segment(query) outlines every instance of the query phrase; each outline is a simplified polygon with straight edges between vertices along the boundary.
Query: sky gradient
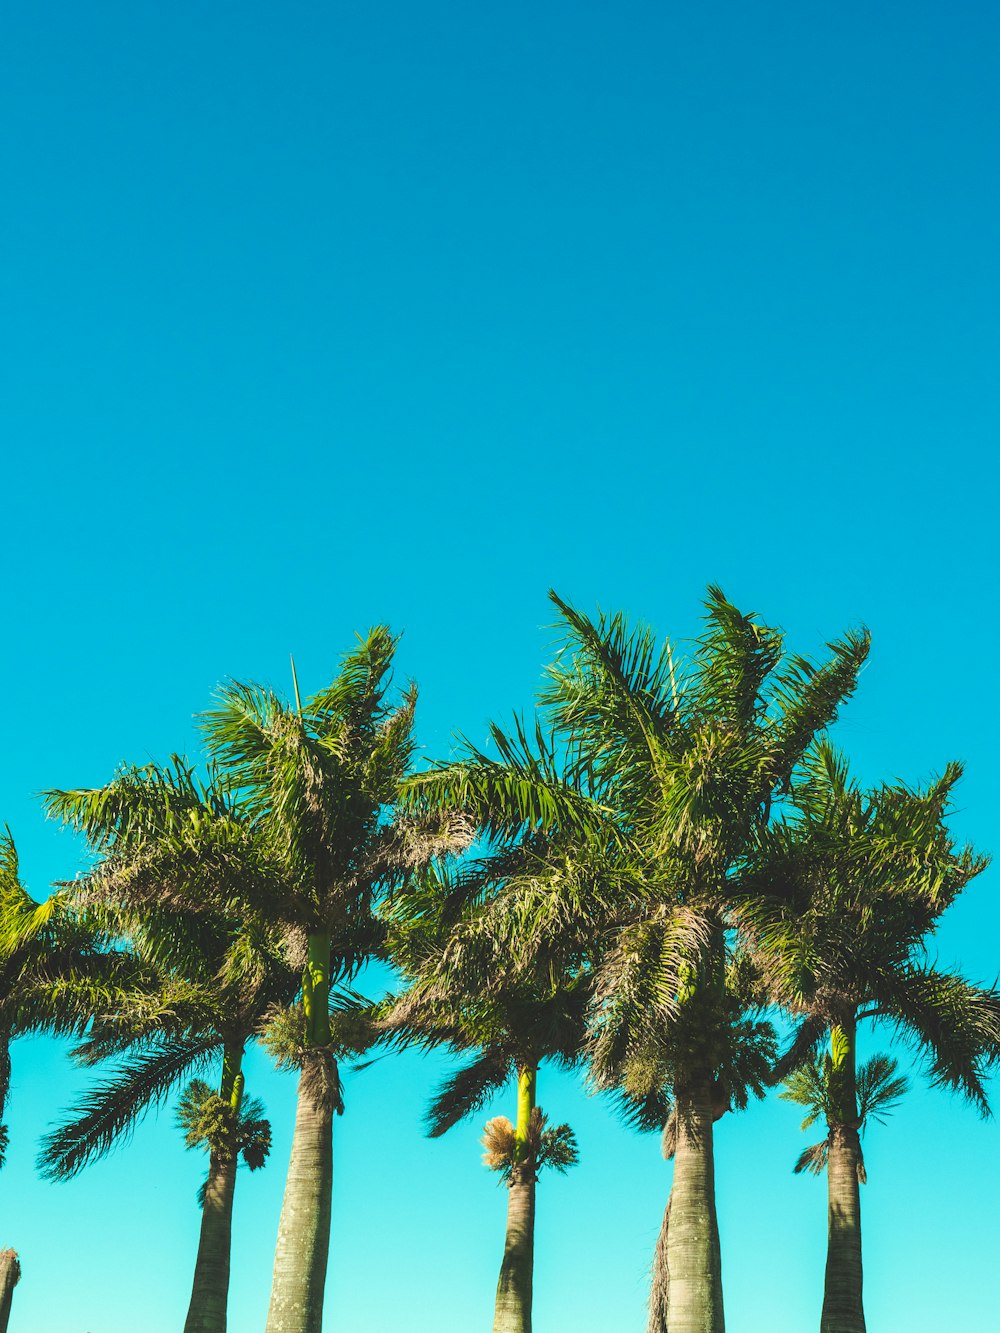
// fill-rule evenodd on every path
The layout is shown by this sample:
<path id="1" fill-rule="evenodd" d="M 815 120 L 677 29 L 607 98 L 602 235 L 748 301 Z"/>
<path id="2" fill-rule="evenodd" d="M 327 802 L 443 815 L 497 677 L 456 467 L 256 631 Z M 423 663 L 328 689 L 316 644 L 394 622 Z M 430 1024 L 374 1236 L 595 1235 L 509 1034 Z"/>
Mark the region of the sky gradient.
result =
<path id="1" fill-rule="evenodd" d="M 0 19 L 0 434 L 3 462 L 0 818 L 10 823 L 34 894 L 80 868 L 80 848 L 41 814 L 40 789 L 104 783 L 119 764 L 198 749 L 194 716 L 226 676 L 287 686 L 291 650 L 305 690 L 324 684 L 355 632 L 381 620 L 404 632 L 398 668 L 421 685 L 418 731 L 426 757 L 447 756 L 455 729 L 480 740 L 487 719 L 528 706 L 553 642 L 549 585 L 587 610 L 623 608 L 678 639 L 694 634 L 706 582 L 786 629 L 794 649 L 809 652 L 859 621 L 873 632 L 872 660 L 836 734 L 865 780 L 927 778 L 954 757 L 967 761 L 955 828 L 986 851 L 998 849 L 996 537 L 1000 232 L 1000 11 L 984 3 L 785 4 L 345 2 L 295 5 L 8 2 Z M 32 1172 L 36 1140 L 82 1083 L 51 1040 L 16 1044 L 0 1240 L 23 1257 L 11 1333 L 178 1333 L 191 1287 L 202 1159 L 184 1149 L 170 1109 L 144 1123 L 130 1145 L 68 1185 L 44 1185 Z M 429 1143 L 419 1121 L 442 1062 L 412 1056 L 385 1060 L 348 1082 L 346 1115 L 337 1122 L 328 1327 L 358 1333 L 463 1333 L 488 1326 L 503 1237 L 504 1197 L 479 1162 L 479 1121 Z M 866 1307 L 873 1330 L 993 1327 L 1000 1128 L 923 1085 L 865 1144 Z M 574 1079 L 541 1074 L 540 1101 L 579 1133 L 582 1165 L 539 1186 L 535 1312 L 538 1333 L 642 1333 L 647 1270 L 671 1174 L 655 1141 L 626 1132 Z M 818 1324 L 825 1240 L 824 1184 L 790 1175 L 802 1145 L 796 1109 L 773 1100 L 719 1126 L 718 1187 L 729 1333 L 799 1333 Z M 276 1145 L 266 1170 L 237 1184 L 230 1322 L 235 1333 L 263 1328 L 295 1088 L 253 1054 L 247 1083 L 272 1115 Z M 938 953 L 984 982 L 998 974 L 996 869 L 988 870 L 945 920 Z"/>

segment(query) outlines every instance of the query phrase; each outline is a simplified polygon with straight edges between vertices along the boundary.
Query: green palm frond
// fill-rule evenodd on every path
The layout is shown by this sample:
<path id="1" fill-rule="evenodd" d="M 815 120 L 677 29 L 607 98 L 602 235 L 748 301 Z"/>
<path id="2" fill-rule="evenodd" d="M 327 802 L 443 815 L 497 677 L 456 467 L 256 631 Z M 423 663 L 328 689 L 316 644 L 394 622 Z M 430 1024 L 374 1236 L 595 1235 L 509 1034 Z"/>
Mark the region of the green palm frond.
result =
<path id="1" fill-rule="evenodd" d="M 928 1063 L 932 1083 L 959 1091 L 985 1116 L 989 1115 L 986 1085 L 987 1068 L 1000 1057 L 1000 991 L 977 987 L 960 976 L 929 965 L 907 965 L 874 980 L 872 997 L 885 1019 L 894 1024 L 902 1039 L 911 1043 Z"/>
<path id="2" fill-rule="evenodd" d="M 74 1109 L 74 1117 L 44 1137 L 38 1163 L 41 1174 L 50 1180 L 67 1179 L 78 1173 L 85 1165 L 106 1153 L 115 1143 L 128 1136 L 150 1107 L 162 1101 L 187 1073 L 211 1060 L 223 1043 L 215 1035 L 208 1035 L 162 1042 L 129 1058 L 115 1076 L 91 1088 Z"/>
<path id="3" fill-rule="evenodd" d="M 463 740 L 465 759 L 433 766 L 406 779 L 400 800 L 404 811 L 450 810 L 465 812 L 490 842 L 501 843 L 517 839 L 528 833 L 559 830 L 579 836 L 614 837 L 615 829 L 608 810 L 591 799 L 563 772 L 554 738 L 545 735 L 539 723 L 530 737 L 523 719 L 516 717 L 509 732 L 492 723 L 489 735 L 500 756 L 495 760 Z"/>
<path id="4" fill-rule="evenodd" d="M 432 1137 L 439 1137 L 461 1120 L 473 1114 L 510 1081 L 513 1069 L 513 1062 L 510 1056 L 496 1050 L 487 1049 L 469 1064 L 457 1071 L 444 1082 L 433 1100 L 427 1112 L 428 1133 Z"/>
<path id="5" fill-rule="evenodd" d="M 766 706 L 762 693 L 765 682 L 780 662 L 783 650 L 783 636 L 778 630 L 759 624 L 754 614 L 740 612 L 725 596 L 719 586 L 709 585 L 705 602 L 705 631 L 696 646 L 693 676 L 700 711 L 741 727 L 747 727 L 761 716 Z"/>
<path id="6" fill-rule="evenodd" d="M 894 1058 L 884 1055 L 877 1055 L 860 1065 L 857 1072 L 857 1089 L 859 1117 L 863 1128 L 871 1119 L 883 1125 L 888 1115 L 892 1112 L 909 1089 L 909 1079 L 895 1074 L 899 1064 Z"/>
<path id="7" fill-rule="evenodd" d="M 869 654 L 871 641 L 869 632 L 863 628 L 827 644 L 831 656 L 825 664 L 816 669 L 806 658 L 792 656 L 777 673 L 776 695 L 780 710 L 772 728 L 771 743 L 772 754 L 771 771 L 774 783 L 787 784 L 794 769 L 817 737 L 836 720 L 840 707 L 854 694 L 860 674 Z"/>
<path id="8" fill-rule="evenodd" d="M 385 697 L 390 686 L 393 660 L 400 636 L 392 634 L 386 625 L 379 625 L 369 630 L 365 637 L 359 637 L 358 645 L 343 656 L 338 672 L 331 684 L 310 696 L 306 706 L 307 714 L 321 718 L 328 726 L 346 726 L 351 732 L 374 731 L 383 722 Z"/>
<path id="9" fill-rule="evenodd" d="M 629 766 L 639 755 L 657 756 L 677 719 L 677 683 L 673 654 L 669 641 L 658 649 L 653 631 L 645 624 L 630 625 L 624 615 L 599 615 L 596 623 L 550 590 L 549 594 L 569 632 L 569 664 L 560 660 L 548 670 L 549 682 L 540 699 L 574 749 L 578 768 L 595 779 L 612 764 Z"/>

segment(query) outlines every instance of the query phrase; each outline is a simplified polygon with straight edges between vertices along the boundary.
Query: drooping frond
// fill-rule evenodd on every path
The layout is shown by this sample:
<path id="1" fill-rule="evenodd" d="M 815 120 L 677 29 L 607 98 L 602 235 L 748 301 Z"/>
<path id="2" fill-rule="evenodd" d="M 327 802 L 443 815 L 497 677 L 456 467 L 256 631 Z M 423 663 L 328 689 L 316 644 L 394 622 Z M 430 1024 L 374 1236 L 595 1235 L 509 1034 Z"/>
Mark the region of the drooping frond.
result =
<path id="1" fill-rule="evenodd" d="M 103 1155 L 117 1142 L 128 1136 L 149 1108 L 162 1100 L 192 1069 L 209 1062 L 222 1043 L 216 1035 L 208 1035 L 163 1042 L 131 1056 L 117 1075 L 89 1090 L 75 1108 L 75 1117 L 43 1137 L 38 1163 L 42 1176 L 53 1180 L 70 1178 L 91 1161 Z"/>
<path id="2" fill-rule="evenodd" d="M 932 1083 L 960 1091 L 985 1117 L 990 1114 L 985 1080 L 988 1066 L 1000 1058 L 1000 993 L 992 988 L 979 988 L 960 976 L 929 965 L 906 966 L 878 979 L 871 995 L 884 1019 L 894 1024 L 904 1040 L 908 1040 L 928 1062 Z"/>
<path id="3" fill-rule="evenodd" d="M 459 1122 L 477 1111 L 510 1081 L 514 1064 L 510 1056 L 488 1048 L 471 1062 L 446 1079 L 438 1091 L 427 1112 L 428 1135 L 438 1137 Z"/>
<path id="4" fill-rule="evenodd" d="M 539 723 L 530 738 L 523 719 L 516 717 L 509 733 L 492 723 L 489 735 L 500 756 L 496 760 L 463 741 L 464 759 L 440 764 L 408 777 L 402 787 L 401 806 L 404 811 L 421 812 L 431 809 L 465 812 L 491 842 L 510 841 L 532 832 L 573 834 L 577 836 L 614 837 L 614 826 L 608 810 L 595 802 L 562 772 L 554 739 L 545 735 Z"/>

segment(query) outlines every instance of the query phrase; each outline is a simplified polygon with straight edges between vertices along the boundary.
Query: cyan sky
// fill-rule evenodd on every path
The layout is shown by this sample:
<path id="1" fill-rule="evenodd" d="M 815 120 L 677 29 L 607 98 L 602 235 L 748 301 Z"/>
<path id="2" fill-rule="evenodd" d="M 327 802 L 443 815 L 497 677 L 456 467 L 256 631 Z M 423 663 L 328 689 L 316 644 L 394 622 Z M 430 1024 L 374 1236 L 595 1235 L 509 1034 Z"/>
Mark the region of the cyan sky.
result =
<path id="1" fill-rule="evenodd" d="M 34 893 L 78 869 L 78 848 L 40 815 L 39 789 L 104 782 L 118 764 L 197 747 L 193 718 L 225 675 L 286 683 L 289 650 L 308 689 L 323 683 L 354 631 L 383 618 L 404 632 L 399 668 L 422 685 L 419 731 L 428 756 L 447 754 L 453 728 L 480 738 L 487 718 L 528 704 L 552 641 L 549 584 L 586 607 L 625 608 L 678 638 L 693 633 L 706 581 L 787 628 L 794 648 L 813 652 L 850 622 L 871 625 L 873 660 L 837 734 L 866 778 L 925 778 L 954 756 L 968 761 L 957 826 L 986 850 L 998 848 L 996 559 L 1000 16 L 989 4 L 530 3 L 79 4 L 10 0 L 0 20 L 0 404 L 4 626 L 0 816 L 12 825 Z M 41 1185 L 31 1171 L 35 1140 L 79 1083 L 50 1041 L 17 1045 L 0 1241 L 22 1252 L 13 1328 L 39 1333 L 177 1333 L 184 1318 L 197 1237 L 199 1160 L 184 1151 L 170 1111 L 144 1124 L 129 1147 L 66 1186 Z M 488 1325 L 503 1232 L 504 1197 L 478 1163 L 478 1123 L 427 1143 L 418 1123 L 438 1065 L 411 1058 L 387 1060 L 349 1082 L 347 1114 L 338 1122 L 329 1327 L 357 1333 L 465 1333 Z M 872 1328 L 993 1327 L 1000 1131 L 942 1094 L 918 1091 L 866 1145 L 866 1299 Z M 579 1131 L 582 1166 L 540 1186 L 536 1284 L 539 1333 L 641 1333 L 648 1263 L 670 1179 L 655 1142 L 627 1134 L 570 1080 L 542 1078 L 543 1103 Z M 773 1101 L 720 1125 L 718 1180 L 730 1333 L 796 1333 L 817 1326 L 825 1228 L 823 1184 L 790 1176 L 802 1144 L 795 1109 Z M 231 1311 L 233 1333 L 262 1329 L 295 1089 L 254 1056 L 250 1083 L 274 1117 L 275 1151 L 267 1170 L 238 1184 Z M 998 973 L 996 871 L 988 871 L 946 922 L 939 953 L 985 981 Z"/>

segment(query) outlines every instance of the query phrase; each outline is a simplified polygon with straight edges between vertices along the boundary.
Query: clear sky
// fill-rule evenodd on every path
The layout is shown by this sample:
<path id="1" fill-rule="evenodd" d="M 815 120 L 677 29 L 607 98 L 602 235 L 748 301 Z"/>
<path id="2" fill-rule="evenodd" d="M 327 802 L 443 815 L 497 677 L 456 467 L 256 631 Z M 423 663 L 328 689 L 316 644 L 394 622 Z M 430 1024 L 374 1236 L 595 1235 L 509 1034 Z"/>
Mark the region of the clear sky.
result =
<path id="1" fill-rule="evenodd" d="M 0 19 L 0 385 L 2 600 L 0 817 L 11 823 L 33 892 L 77 871 L 79 848 L 40 814 L 39 789 L 105 782 L 118 764 L 197 747 L 193 717 L 226 675 L 286 684 L 291 649 L 306 689 L 322 685 L 355 631 L 381 619 L 404 631 L 399 668 L 422 685 L 419 731 L 427 756 L 447 755 L 453 728 L 481 738 L 487 718 L 528 705 L 552 641 L 548 585 L 586 607 L 623 608 L 677 637 L 693 633 L 706 581 L 785 629 L 804 652 L 859 620 L 873 630 L 872 662 L 837 734 L 865 778 L 926 778 L 955 756 L 968 761 L 957 827 L 986 850 L 998 849 L 996 524 L 1000 259 L 1000 11 L 982 0 L 813 3 L 372 0 L 298 4 L 9 0 Z M 130 1145 L 68 1185 L 43 1185 L 32 1174 L 36 1140 L 80 1082 L 50 1040 L 15 1046 L 9 1159 L 0 1179 L 0 1240 L 23 1256 L 12 1333 L 178 1333 L 184 1318 L 197 1239 L 200 1157 L 185 1152 L 170 1110 L 144 1124 Z M 462 1333 L 487 1328 L 503 1236 L 504 1195 L 479 1163 L 479 1122 L 429 1143 L 419 1121 L 440 1062 L 388 1058 L 349 1082 L 347 1114 L 337 1124 L 328 1327 L 357 1333 Z M 919 1091 L 866 1143 L 866 1301 L 872 1329 L 994 1328 L 1000 1131 L 942 1093 Z M 583 1164 L 539 1186 L 536 1287 L 538 1333 L 642 1333 L 647 1269 L 670 1179 L 656 1142 L 627 1133 L 571 1079 L 542 1076 L 539 1094 L 553 1116 L 577 1127 Z M 818 1324 L 825 1240 L 824 1184 L 790 1175 L 804 1140 L 795 1108 L 772 1101 L 718 1127 L 718 1188 L 730 1333 L 799 1333 Z M 295 1088 L 254 1055 L 248 1080 L 275 1122 L 272 1163 L 237 1186 L 230 1328 L 263 1328 Z M 937 947 L 981 981 L 998 973 L 996 870 L 988 871 L 949 916 Z"/>

